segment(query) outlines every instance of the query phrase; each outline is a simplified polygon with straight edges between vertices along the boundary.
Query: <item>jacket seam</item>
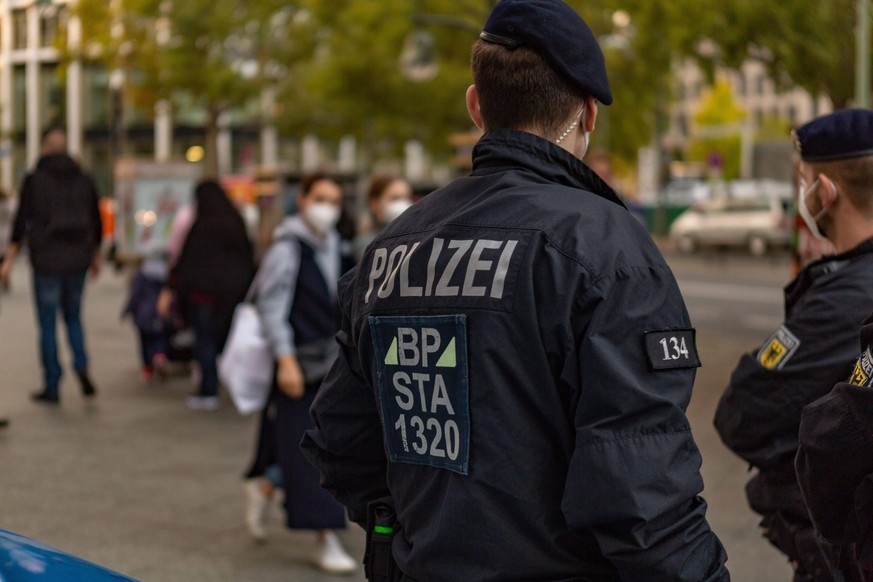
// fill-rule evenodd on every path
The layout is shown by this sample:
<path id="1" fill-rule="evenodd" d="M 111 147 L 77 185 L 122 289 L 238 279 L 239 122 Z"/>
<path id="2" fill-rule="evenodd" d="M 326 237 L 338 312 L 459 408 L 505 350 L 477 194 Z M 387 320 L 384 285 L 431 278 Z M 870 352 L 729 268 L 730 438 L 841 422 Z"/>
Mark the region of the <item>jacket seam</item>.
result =
<path id="1" fill-rule="evenodd" d="M 588 446 L 612 444 L 631 440 L 635 440 L 652 437 L 678 435 L 690 435 L 692 429 L 688 428 L 674 429 L 669 431 L 640 433 L 632 434 L 609 439 L 590 439 L 577 444 L 577 446 L 588 447 Z"/>

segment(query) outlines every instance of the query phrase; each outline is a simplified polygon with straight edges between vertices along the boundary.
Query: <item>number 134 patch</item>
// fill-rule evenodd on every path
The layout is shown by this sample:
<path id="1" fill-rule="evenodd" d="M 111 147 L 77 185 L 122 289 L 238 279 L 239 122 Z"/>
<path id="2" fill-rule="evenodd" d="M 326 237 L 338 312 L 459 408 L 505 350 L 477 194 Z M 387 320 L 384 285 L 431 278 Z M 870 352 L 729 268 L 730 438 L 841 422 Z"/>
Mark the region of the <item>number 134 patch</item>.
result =
<path id="1" fill-rule="evenodd" d="M 650 331 L 645 333 L 645 343 L 650 366 L 655 370 L 662 370 L 686 368 L 695 368 L 701 365 L 696 346 L 694 329 L 673 329 L 675 330 Z"/>

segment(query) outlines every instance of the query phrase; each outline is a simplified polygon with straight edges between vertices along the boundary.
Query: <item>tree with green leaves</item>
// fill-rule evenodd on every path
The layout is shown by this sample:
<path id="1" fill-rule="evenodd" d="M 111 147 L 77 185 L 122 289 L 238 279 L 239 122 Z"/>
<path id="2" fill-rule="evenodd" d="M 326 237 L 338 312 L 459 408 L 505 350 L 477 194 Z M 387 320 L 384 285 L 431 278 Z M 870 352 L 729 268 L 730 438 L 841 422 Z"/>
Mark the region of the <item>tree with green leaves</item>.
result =
<path id="1" fill-rule="evenodd" d="M 700 22 L 699 32 L 717 44 L 719 49 L 715 57 L 718 62 L 730 68 L 738 69 L 747 58 L 756 59 L 766 64 L 770 77 L 782 88 L 798 85 L 814 96 L 823 94 L 828 96 L 836 108 L 845 108 L 854 96 L 854 70 L 856 55 L 855 25 L 857 18 L 857 0 L 830 0 L 826 2 L 750 2 L 746 0 L 730 0 L 721 4 L 718 10 L 710 10 Z"/>
<path id="2" fill-rule="evenodd" d="M 203 111 L 206 134 L 205 176 L 217 176 L 217 135 L 220 115 L 232 109 L 242 107 L 259 96 L 265 87 L 274 87 L 282 83 L 296 60 L 308 55 L 313 43 L 309 28 L 297 4 L 284 0 L 225 0 L 218 11 L 213 0 L 130 0 L 107 2 L 103 0 L 80 0 L 75 8 L 83 23 L 83 43 L 78 54 L 67 53 L 67 59 L 75 57 L 96 60 L 112 70 L 121 69 L 127 73 L 128 96 L 137 104 L 150 109 L 158 99 L 184 100 Z"/>
<path id="3" fill-rule="evenodd" d="M 698 109 L 694 116 L 694 122 L 699 130 L 700 136 L 692 140 L 688 147 L 687 157 L 690 161 L 707 162 L 716 154 L 723 162 L 722 177 L 726 180 L 739 178 L 742 157 L 741 148 L 742 123 L 746 117 L 746 113 L 734 99 L 730 86 L 725 80 L 719 80 L 704 96 Z"/>

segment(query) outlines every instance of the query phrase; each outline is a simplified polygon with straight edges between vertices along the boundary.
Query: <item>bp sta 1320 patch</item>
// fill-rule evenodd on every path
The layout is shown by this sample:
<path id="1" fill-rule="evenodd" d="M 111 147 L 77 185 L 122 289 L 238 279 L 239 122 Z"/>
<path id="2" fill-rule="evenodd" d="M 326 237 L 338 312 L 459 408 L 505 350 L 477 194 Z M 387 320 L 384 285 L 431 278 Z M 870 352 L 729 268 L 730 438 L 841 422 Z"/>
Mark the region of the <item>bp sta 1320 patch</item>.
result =
<path id="1" fill-rule="evenodd" d="M 757 355 L 758 362 L 764 367 L 771 370 L 780 370 L 791 358 L 795 354 L 801 343 L 799 339 L 783 324 L 763 345 Z"/>
<path id="2" fill-rule="evenodd" d="M 649 331 L 645 333 L 645 343 L 650 366 L 654 370 L 662 370 L 688 368 L 695 368 L 701 365 L 696 346 L 695 329 L 675 329 L 671 330 Z"/>
<path id="3" fill-rule="evenodd" d="M 873 357 L 868 347 L 856 361 L 854 369 L 850 377 L 847 381 L 850 384 L 861 387 L 868 388 L 873 387 Z"/>
<path id="4" fill-rule="evenodd" d="M 469 467 L 470 429 L 466 315 L 443 316 L 383 317 L 371 316 L 369 320 L 376 359 L 378 388 L 390 461 L 438 467 L 467 475 Z"/>

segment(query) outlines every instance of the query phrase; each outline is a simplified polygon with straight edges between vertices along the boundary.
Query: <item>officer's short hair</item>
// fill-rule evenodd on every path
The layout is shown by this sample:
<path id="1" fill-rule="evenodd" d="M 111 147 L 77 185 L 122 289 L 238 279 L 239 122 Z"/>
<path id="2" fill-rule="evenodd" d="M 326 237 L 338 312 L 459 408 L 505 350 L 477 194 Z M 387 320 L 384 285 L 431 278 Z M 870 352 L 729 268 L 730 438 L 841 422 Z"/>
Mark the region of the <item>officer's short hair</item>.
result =
<path id="1" fill-rule="evenodd" d="M 855 208 L 868 218 L 873 219 L 873 156 L 863 156 L 833 161 L 821 162 L 807 162 L 815 176 L 823 174 L 835 182 L 838 192 L 846 196 Z"/>
<path id="2" fill-rule="evenodd" d="M 580 111 L 585 96 L 580 95 L 537 53 L 530 49 L 522 47 L 511 50 L 503 46 L 479 40 L 474 44 L 472 54 L 472 66 L 473 78 L 479 95 L 480 109 L 486 131 L 500 128 L 527 129 L 549 139 L 558 137 L 566 129 L 570 119 Z"/>

